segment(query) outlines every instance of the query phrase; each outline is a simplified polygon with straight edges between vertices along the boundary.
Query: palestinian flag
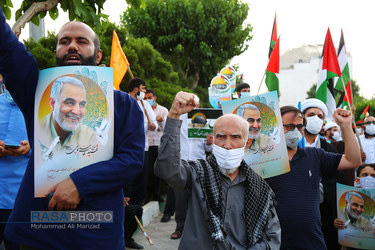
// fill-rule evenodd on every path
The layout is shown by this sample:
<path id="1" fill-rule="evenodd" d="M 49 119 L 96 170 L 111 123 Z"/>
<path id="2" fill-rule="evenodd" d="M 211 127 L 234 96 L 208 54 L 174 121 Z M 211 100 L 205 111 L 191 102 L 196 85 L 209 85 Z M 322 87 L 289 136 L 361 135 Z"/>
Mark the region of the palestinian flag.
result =
<path id="1" fill-rule="evenodd" d="M 339 43 L 338 54 L 338 60 L 340 67 L 341 72 L 341 76 L 337 81 L 335 87 L 335 89 L 339 90 L 342 93 L 339 101 L 337 106 L 342 107 L 340 108 L 345 108 L 349 106 L 348 103 L 353 104 L 352 101 L 352 95 L 350 77 L 349 67 L 348 60 L 345 43 L 344 40 L 343 30 L 341 30 L 340 45 Z M 344 82 L 347 95 L 345 93 L 342 81 Z"/>
<path id="2" fill-rule="evenodd" d="M 272 31 L 270 45 L 268 58 L 270 59 L 271 55 L 276 43 L 277 39 L 277 29 L 276 18 L 276 14 L 275 12 L 275 17 Z"/>
<path id="3" fill-rule="evenodd" d="M 279 80 L 278 76 L 279 72 L 279 43 L 280 37 L 279 37 L 276 42 L 274 49 L 269 60 L 269 62 L 266 71 L 266 77 L 265 79 L 266 85 L 269 91 L 277 91 L 279 96 Z"/>
<path id="4" fill-rule="evenodd" d="M 370 105 L 368 105 L 360 116 L 360 120 L 356 123 L 360 123 L 362 124 L 364 119 L 370 115 Z"/>
<path id="5" fill-rule="evenodd" d="M 336 108 L 336 104 L 334 96 L 334 81 L 333 83 L 334 77 L 341 76 L 341 72 L 336 53 L 329 28 L 328 29 L 326 35 L 321 62 L 318 78 L 316 93 L 316 98 L 321 100 L 322 102 L 326 104 L 328 111 L 328 117 L 325 117 L 326 120 L 333 120 L 333 113 Z"/>

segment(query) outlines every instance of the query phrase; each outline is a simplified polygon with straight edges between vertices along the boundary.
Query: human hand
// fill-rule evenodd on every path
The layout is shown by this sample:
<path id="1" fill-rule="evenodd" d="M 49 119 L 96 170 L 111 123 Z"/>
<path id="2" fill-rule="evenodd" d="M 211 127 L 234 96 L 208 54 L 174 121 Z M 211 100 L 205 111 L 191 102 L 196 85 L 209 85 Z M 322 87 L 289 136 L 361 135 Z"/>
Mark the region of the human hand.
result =
<path id="1" fill-rule="evenodd" d="M 351 129 L 352 118 L 352 114 L 350 111 L 338 108 L 334 111 L 333 117 L 336 123 L 342 128 L 349 128 Z"/>
<path id="2" fill-rule="evenodd" d="M 335 219 L 333 223 L 335 227 L 335 228 L 340 229 L 344 229 L 345 226 L 345 222 L 344 221 L 339 219 Z"/>
<path id="3" fill-rule="evenodd" d="M 148 125 L 148 130 L 153 131 L 155 130 L 156 126 L 154 123 L 150 122 Z"/>
<path id="4" fill-rule="evenodd" d="M 361 152 L 361 156 L 363 162 L 364 161 L 366 160 L 366 156 L 365 152 Z"/>
<path id="5" fill-rule="evenodd" d="M 175 119 L 179 119 L 180 115 L 184 114 L 189 112 L 199 105 L 199 101 L 197 97 L 194 94 L 181 91 L 177 93 L 175 98 L 172 104 L 172 106 L 168 114 L 168 117 Z"/>
<path id="6" fill-rule="evenodd" d="M 69 178 L 59 183 L 50 189 L 46 195 L 47 197 L 48 193 L 54 192 L 54 194 L 49 202 L 48 207 L 49 210 L 54 210 L 56 207 L 56 210 L 72 210 L 76 208 L 79 203 L 81 199 L 80 195 L 72 179 L 69 176 Z"/>
<path id="7" fill-rule="evenodd" d="M 0 156 L 21 156 L 27 154 L 30 150 L 30 145 L 27 140 L 24 140 L 20 142 L 20 147 L 16 149 L 17 148 L 5 148 L 5 143 L 1 141 L 2 142 L 0 145 Z"/>
<path id="8" fill-rule="evenodd" d="M 159 122 L 163 122 L 164 120 L 164 116 L 162 115 L 158 115 L 157 117 L 156 115 L 156 120 Z"/>
<path id="9" fill-rule="evenodd" d="M 5 155 L 5 153 L 3 153 L 4 145 L 5 147 L 5 142 L 4 142 L 0 140 L 0 157 L 6 156 Z"/>

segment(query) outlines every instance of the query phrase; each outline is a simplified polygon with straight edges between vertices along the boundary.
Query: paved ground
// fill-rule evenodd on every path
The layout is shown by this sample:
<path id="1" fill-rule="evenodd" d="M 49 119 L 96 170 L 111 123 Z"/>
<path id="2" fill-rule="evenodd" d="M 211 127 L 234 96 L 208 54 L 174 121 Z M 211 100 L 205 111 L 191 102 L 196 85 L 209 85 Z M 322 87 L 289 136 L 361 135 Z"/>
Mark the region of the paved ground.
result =
<path id="1" fill-rule="evenodd" d="M 173 216 L 170 221 L 166 223 L 161 223 L 160 221 L 162 214 L 158 215 L 150 224 L 145 227 L 146 232 L 151 239 L 153 243 L 152 247 L 148 242 L 146 238 L 140 230 L 135 233 L 133 237 L 135 241 L 143 246 L 145 250 L 175 250 L 178 248 L 179 240 L 174 240 L 170 239 L 170 235 L 174 232 L 176 225 L 175 221 Z M 129 247 L 125 249 L 130 249 Z"/>

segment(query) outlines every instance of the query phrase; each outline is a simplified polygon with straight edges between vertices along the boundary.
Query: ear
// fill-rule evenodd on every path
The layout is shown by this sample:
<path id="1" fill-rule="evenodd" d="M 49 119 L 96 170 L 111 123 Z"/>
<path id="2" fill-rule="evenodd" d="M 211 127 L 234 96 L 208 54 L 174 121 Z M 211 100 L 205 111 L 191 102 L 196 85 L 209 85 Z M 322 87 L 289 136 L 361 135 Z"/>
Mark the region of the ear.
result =
<path id="1" fill-rule="evenodd" d="M 51 109 L 51 111 L 54 111 L 55 100 L 51 97 L 50 97 L 49 101 Z"/>
<path id="2" fill-rule="evenodd" d="M 360 184 L 360 179 L 361 178 L 357 177 L 356 176 L 355 181 L 357 184 Z"/>
<path id="3" fill-rule="evenodd" d="M 56 60 L 56 50 L 54 50 L 54 55 Z"/>
<path id="4" fill-rule="evenodd" d="M 103 53 L 101 49 L 98 49 L 96 53 L 97 56 L 96 61 L 96 62 L 98 66 L 102 58 Z"/>

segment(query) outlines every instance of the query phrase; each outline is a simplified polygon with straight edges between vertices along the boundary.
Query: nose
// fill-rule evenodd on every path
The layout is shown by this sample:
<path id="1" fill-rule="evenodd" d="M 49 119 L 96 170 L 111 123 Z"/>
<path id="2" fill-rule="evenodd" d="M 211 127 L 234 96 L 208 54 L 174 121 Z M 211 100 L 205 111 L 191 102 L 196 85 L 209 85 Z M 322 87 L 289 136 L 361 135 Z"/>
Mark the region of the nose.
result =
<path id="1" fill-rule="evenodd" d="M 75 42 L 74 40 L 70 42 L 68 49 L 68 51 L 78 51 L 78 43 L 77 45 L 76 40 Z"/>
<path id="2" fill-rule="evenodd" d="M 75 114 L 76 115 L 80 115 L 81 113 L 81 108 L 78 102 L 77 104 L 75 104 L 72 108 L 71 112 Z"/>
<path id="3" fill-rule="evenodd" d="M 233 148 L 232 145 L 231 140 L 228 138 L 227 138 L 224 143 L 223 146 L 223 148 L 228 149 L 228 150 Z"/>

